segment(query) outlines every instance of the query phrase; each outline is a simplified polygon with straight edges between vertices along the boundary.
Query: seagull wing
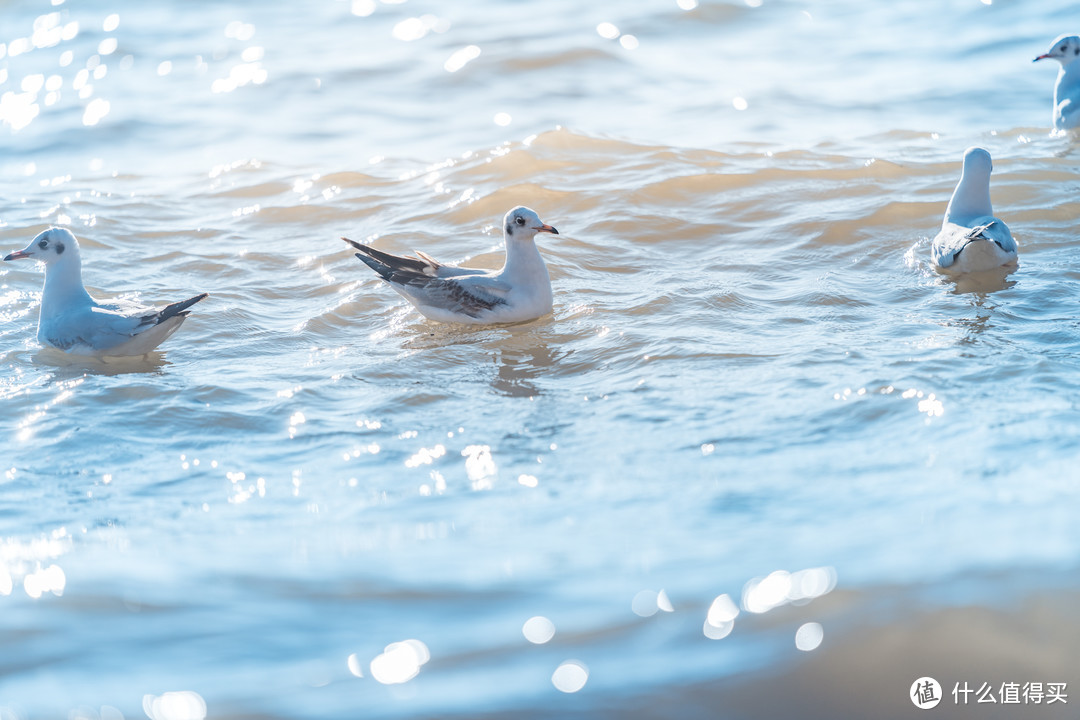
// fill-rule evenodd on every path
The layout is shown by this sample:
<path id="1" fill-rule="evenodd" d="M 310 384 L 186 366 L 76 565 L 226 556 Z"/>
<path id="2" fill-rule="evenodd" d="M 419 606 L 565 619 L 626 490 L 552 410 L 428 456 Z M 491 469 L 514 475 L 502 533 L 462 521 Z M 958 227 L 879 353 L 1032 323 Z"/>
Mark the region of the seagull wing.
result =
<path id="1" fill-rule="evenodd" d="M 417 278 L 401 286 L 394 282 L 395 289 L 417 304 L 440 309 L 474 318 L 478 317 L 485 312 L 507 304 L 506 295 L 509 289 L 502 283 L 489 277 L 471 275 L 466 277 L 452 278 Z"/>
<path id="2" fill-rule="evenodd" d="M 55 347 L 65 350 L 75 350 L 80 349 L 97 352 L 110 350 L 126 343 L 136 337 L 174 318 L 182 318 L 188 315 L 188 308 L 208 296 L 204 293 L 192 298 L 165 306 L 151 308 L 126 305 L 111 305 L 97 304 L 83 308 L 51 326 L 44 334 L 44 340 Z"/>
<path id="3" fill-rule="evenodd" d="M 994 241 L 1004 252 L 1016 252 L 1017 246 L 1007 225 L 1001 220 L 991 217 L 984 217 L 975 219 L 973 228 L 947 223 L 935 238 L 932 245 L 932 255 L 936 264 L 944 269 L 953 265 L 959 255 L 970 243 L 981 240 Z"/>
<path id="4" fill-rule="evenodd" d="M 441 264 L 422 252 L 415 258 L 399 256 L 383 252 L 369 246 L 343 238 L 359 251 L 355 255 L 414 304 L 432 307 L 473 317 L 505 304 L 509 286 L 491 276 L 490 270 L 451 267 Z"/>
<path id="5" fill-rule="evenodd" d="M 1004 252 L 1017 252 L 1017 246 L 1016 242 L 1012 235 L 1010 230 L 1004 222 L 995 218 L 990 218 L 989 221 L 977 228 L 973 229 L 973 233 L 978 232 L 974 239 L 986 239 L 996 243 Z"/>

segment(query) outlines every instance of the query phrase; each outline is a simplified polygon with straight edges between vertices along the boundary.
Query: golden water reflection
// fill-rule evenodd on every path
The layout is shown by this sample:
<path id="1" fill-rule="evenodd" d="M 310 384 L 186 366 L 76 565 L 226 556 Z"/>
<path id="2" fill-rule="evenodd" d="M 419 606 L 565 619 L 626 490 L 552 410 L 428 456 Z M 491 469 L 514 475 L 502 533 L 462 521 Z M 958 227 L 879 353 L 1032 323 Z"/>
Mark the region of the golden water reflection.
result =
<path id="1" fill-rule="evenodd" d="M 58 597 L 63 594 L 66 583 L 66 576 L 64 572 L 59 566 L 54 564 L 26 575 L 23 580 L 23 587 L 28 597 L 39 600 L 46 592 Z"/>
<path id="2" fill-rule="evenodd" d="M 815 650 L 821 645 L 824 635 L 822 626 L 816 622 L 809 622 L 800 626 L 796 632 L 795 637 L 795 644 L 798 649 L 802 651 L 809 652 Z"/>
<path id="3" fill-rule="evenodd" d="M 51 400 L 35 406 L 34 410 L 18 421 L 17 426 L 16 440 L 20 442 L 27 442 L 36 432 L 36 425 L 56 406 L 73 397 L 75 389 L 85 381 L 85 376 L 76 379 L 57 383 L 59 391 Z"/>
<path id="4" fill-rule="evenodd" d="M 731 633 L 734 627 L 734 622 L 739 613 L 739 609 L 728 594 L 721 594 L 715 598 L 708 609 L 703 627 L 703 633 L 707 638 L 715 640 L 722 639 Z"/>
<path id="5" fill-rule="evenodd" d="M 56 106 L 62 98 L 64 79 L 61 75 L 30 72 L 18 82 L 18 91 L 10 90 L 0 94 L 0 124 L 7 124 L 15 133 L 29 125 L 40 115 L 42 107 Z M 47 49 L 75 39 L 81 33 L 78 21 L 64 22 L 64 12 L 54 11 L 37 17 L 33 23 L 33 29 L 30 37 L 18 37 L 0 43 L 0 59 L 17 57 L 35 50 Z M 107 75 L 109 68 L 101 59 L 113 55 L 119 47 L 118 39 L 112 35 L 99 40 L 95 53 L 88 57 L 84 67 L 78 70 L 72 80 L 71 88 L 80 100 L 89 100 L 94 93 L 93 80 L 101 81 Z M 83 126 L 94 126 L 109 113 L 111 106 L 107 100 L 96 98 L 84 107 Z M 116 31 L 120 24 L 119 14 L 113 13 L 104 18 L 101 29 L 108 34 Z M 61 68 L 69 67 L 76 57 L 73 50 L 64 50 L 57 60 Z M 130 69 L 134 63 L 134 56 L 126 55 L 118 62 L 121 69 Z M 0 85 L 7 83 L 9 72 L 7 68 L 0 70 Z"/>
<path id="6" fill-rule="evenodd" d="M 159 696 L 148 694 L 143 697 L 143 709 L 146 715 L 152 720 L 204 720 L 207 715 L 207 706 L 205 701 L 198 693 L 191 691 L 174 691 L 164 693 Z"/>
<path id="7" fill-rule="evenodd" d="M 566 693 L 574 693 L 580 691 L 585 685 L 589 676 L 589 670 L 585 664 L 576 660 L 567 660 L 558 666 L 552 676 L 552 684 L 560 691 Z"/>
<path id="8" fill-rule="evenodd" d="M 544 644 L 550 641 L 554 637 L 556 630 L 553 622 L 548 618 L 541 616 L 534 616 L 526 621 L 523 625 L 522 630 L 524 636 L 530 643 L 537 644 Z"/>
<path id="9" fill-rule="evenodd" d="M 31 540 L 20 540 L 12 538 L 0 541 L 0 596 L 9 596 L 20 585 L 28 597 L 37 600 L 48 594 L 58 597 L 64 594 L 67 583 L 66 573 L 55 561 L 70 550 L 73 541 L 65 527 L 60 527 L 48 534 Z"/>
<path id="10" fill-rule="evenodd" d="M 836 586 L 836 574 L 833 568 L 823 567 L 809 569 L 791 573 L 781 570 L 774 571 L 764 578 L 755 578 L 747 582 L 743 591 L 742 607 L 748 612 L 759 614 L 789 603 L 800 603 L 831 592 Z"/>
<path id="11" fill-rule="evenodd" d="M 762 614 L 784 605 L 803 605 L 830 592 L 836 587 L 837 577 L 835 569 L 830 567 L 818 567 L 792 572 L 777 570 L 764 577 L 753 578 L 745 584 L 742 596 L 742 610 L 755 614 Z M 703 627 L 703 634 L 710 639 L 723 639 L 733 631 L 736 619 L 740 613 L 740 608 L 728 594 L 721 594 L 714 599 L 707 612 Z M 813 627 L 817 623 L 809 623 L 798 630 L 796 638 L 797 648 L 811 651 L 820 644 L 823 635 L 820 626 Z"/>
<path id="12" fill-rule="evenodd" d="M 374 658 L 369 665 L 371 676 L 377 681 L 383 684 L 401 684 L 409 681 L 418 674 L 422 666 L 430 660 L 430 652 L 427 646 L 422 641 L 415 639 L 409 639 L 393 643 L 385 647 L 384 652 Z"/>
<path id="13" fill-rule="evenodd" d="M 454 73 L 460 70 L 468 63 L 480 56 L 481 50 L 477 45 L 469 45 L 454 52 L 444 63 L 444 69 L 449 73 Z"/>
<path id="14" fill-rule="evenodd" d="M 649 589 L 645 589 L 636 593 L 631 603 L 631 608 L 634 613 L 641 617 L 649 617 L 656 614 L 658 611 L 669 612 L 674 612 L 674 608 L 665 590 L 656 591 Z"/>
<path id="15" fill-rule="evenodd" d="M 465 463 L 465 469 L 473 490 L 487 490 L 493 488 L 493 481 L 497 471 L 497 467 L 492 457 L 490 447 L 486 445 L 469 445 L 461 451 L 461 455 L 466 458 Z"/>
<path id="16" fill-rule="evenodd" d="M 917 402 L 916 407 L 919 413 L 927 416 L 926 420 L 927 424 L 934 418 L 943 416 L 945 409 L 943 400 L 934 393 L 913 388 L 909 388 L 898 395 L 901 399 L 908 400 L 913 399 Z M 846 387 L 842 392 L 833 393 L 833 399 L 844 402 L 869 396 L 872 392 L 865 387 L 855 390 Z M 874 394 L 885 395 L 892 395 L 896 390 L 895 386 L 890 385 L 874 390 Z"/>

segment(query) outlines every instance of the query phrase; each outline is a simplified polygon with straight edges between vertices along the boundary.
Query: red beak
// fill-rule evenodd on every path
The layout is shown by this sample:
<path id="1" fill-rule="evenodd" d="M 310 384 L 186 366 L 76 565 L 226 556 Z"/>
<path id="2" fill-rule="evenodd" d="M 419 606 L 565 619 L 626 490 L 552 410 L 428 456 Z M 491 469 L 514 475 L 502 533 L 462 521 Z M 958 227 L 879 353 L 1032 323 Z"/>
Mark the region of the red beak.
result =
<path id="1" fill-rule="evenodd" d="M 1033 62 L 1036 62 L 1043 59 L 1047 59 L 1051 57 L 1049 54 L 1043 54 L 1034 58 Z"/>
<path id="2" fill-rule="evenodd" d="M 559 234 L 558 230 L 552 226 L 545 224 L 541 224 L 543 225 L 533 228 L 538 231 L 547 232 L 554 234 Z"/>
<path id="3" fill-rule="evenodd" d="M 5 261 L 11 261 L 13 260 L 30 258 L 33 256 L 23 250 L 19 250 L 9 254 L 2 259 Z"/>

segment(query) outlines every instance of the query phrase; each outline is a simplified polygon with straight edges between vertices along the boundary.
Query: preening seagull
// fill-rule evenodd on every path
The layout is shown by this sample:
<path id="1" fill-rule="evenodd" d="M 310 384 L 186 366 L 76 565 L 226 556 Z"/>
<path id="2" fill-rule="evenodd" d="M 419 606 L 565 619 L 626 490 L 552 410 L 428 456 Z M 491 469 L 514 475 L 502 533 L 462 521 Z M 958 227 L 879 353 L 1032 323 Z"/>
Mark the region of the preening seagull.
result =
<path id="1" fill-rule="evenodd" d="M 559 234 L 555 228 L 542 222 L 535 211 L 519 205 L 504 216 L 503 228 L 506 253 L 503 267 L 496 271 L 444 265 L 418 250 L 415 257 L 403 257 L 383 252 L 367 245 L 343 238 L 357 250 L 356 256 L 370 267 L 428 319 L 448 323 L 481 324 L 516 323 L 532 320 L 549 313 L 552 308 L 552 292 L 548 271 L 535 243 L 535 236 L 541 232 Z"/>
<path id="2" fill-rule="evenodd" d="M 1055 129 L 1064 130 L 1080 127 L 1080 37 L 1073 35 L 1064 35 L 1055 40 L 1048 52 L 1034 58 L 1033 62 L 1048 59 L 1056 60 L 1061 64 L 1054 90 L 1053 122 Z"/>
<path id="3" fill-rule="evenodd" d="M 178 329 L 188 314 L 188 308 L 206 297 L 206 293 L 162 307 L 146 307 L 129 303 L 105 304 L 95 301 L 87 292 L 82 281 L 79 245 L 74 235 L 67 229 L 53 227 L 38 234 L 25 249 L 7 254 L 4 260 L 33 259 L 45 264 L 45 277 L 37 336 L 40 343 L 77 355 L 101 357 L 141 356 L 149 353 Z"/>
<path id="4" fill-rule="evenodd" d="M 931 251 L 934 264 L 938 270 L 948 273 L 962 273 L 983 271 L 1017 263 L 1017 245 L 1007 225 L 993 215 L 989 189 L 992 161 L 988 151 L 978 147 L 969 149 L 964 153 L 962 174 L 946 210 L 941 230 L 933 240 Z"/>

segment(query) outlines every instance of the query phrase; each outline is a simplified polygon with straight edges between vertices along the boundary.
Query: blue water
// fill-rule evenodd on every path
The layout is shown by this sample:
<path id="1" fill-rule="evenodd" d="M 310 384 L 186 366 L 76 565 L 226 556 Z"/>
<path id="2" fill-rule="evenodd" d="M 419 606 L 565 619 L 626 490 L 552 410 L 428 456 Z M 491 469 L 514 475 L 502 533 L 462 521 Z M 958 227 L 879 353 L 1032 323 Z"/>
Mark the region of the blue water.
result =
<path id="1" fill-rule="evenodd" d="M 162 302 L 210 292 L 181 330 L 145 363 L 73 363 L 35 341 L 42 273 L 29 263 L 0 266 L 0 429 L 0 718 L 259 718 L 652 716 L 632 698 L 673 697 L 673 717 L 716 717 L 716 709 L 678 700 L 684 687 L 829 662 L 828 645 L 859 631 L 871 605 L 826 603 L 883 594 L 927 612 L 951 606 L 999 606 L 1021 618 L 1017 597 L 1075 586 L 1080 282 L 1073 251 L 1079 181 L 1073 139 L 1049 135 L 1053 69 L 1031 63 L 1074 17 L 1070 3 L 799 3 L 560 2 L 80 3 L 8 2 L 0 15 L 0 244 L 10 253 L 51 223 L 67 225 L 81 238 L 86 284 L 96 295 Z M 553 315 L 513 327 L 466 329 L 427 322 L 350 254 L 339 235 L 488 268 L 501 262 L 500 216 L 517 203 L 533 207 L 562 234 L 541 241 L 556 293 Z M 927 255 L 968 145 L 993 153 L 992 199 L 1021 244 L 1020 267 L 1000 286 L 969 292 L 931 271 Z M 820 567 L 837 589 L 805 604 L 755 615 L 742 598 L 752 578 Z M 420 640 L 431 659 L 400 685 L 381 682 L 376 661 L 389 644 Z M 718 594 L 744 606 L 729 636 L 708 640 L 702 626 Z M 551 677 L 569 659 L 589 668 L 580 692 L 560 693 Z M 792 638 L 803 621 L 823 623 L 823 650 L 799 653 Z M 535 615 L 555 624 L 550 643 L 529 643 L 522 628 Z M 642 617 L 635 596 L 663 590 L 671 604 Z M 904 630 L 904 613 L 877 621 Z"/>

